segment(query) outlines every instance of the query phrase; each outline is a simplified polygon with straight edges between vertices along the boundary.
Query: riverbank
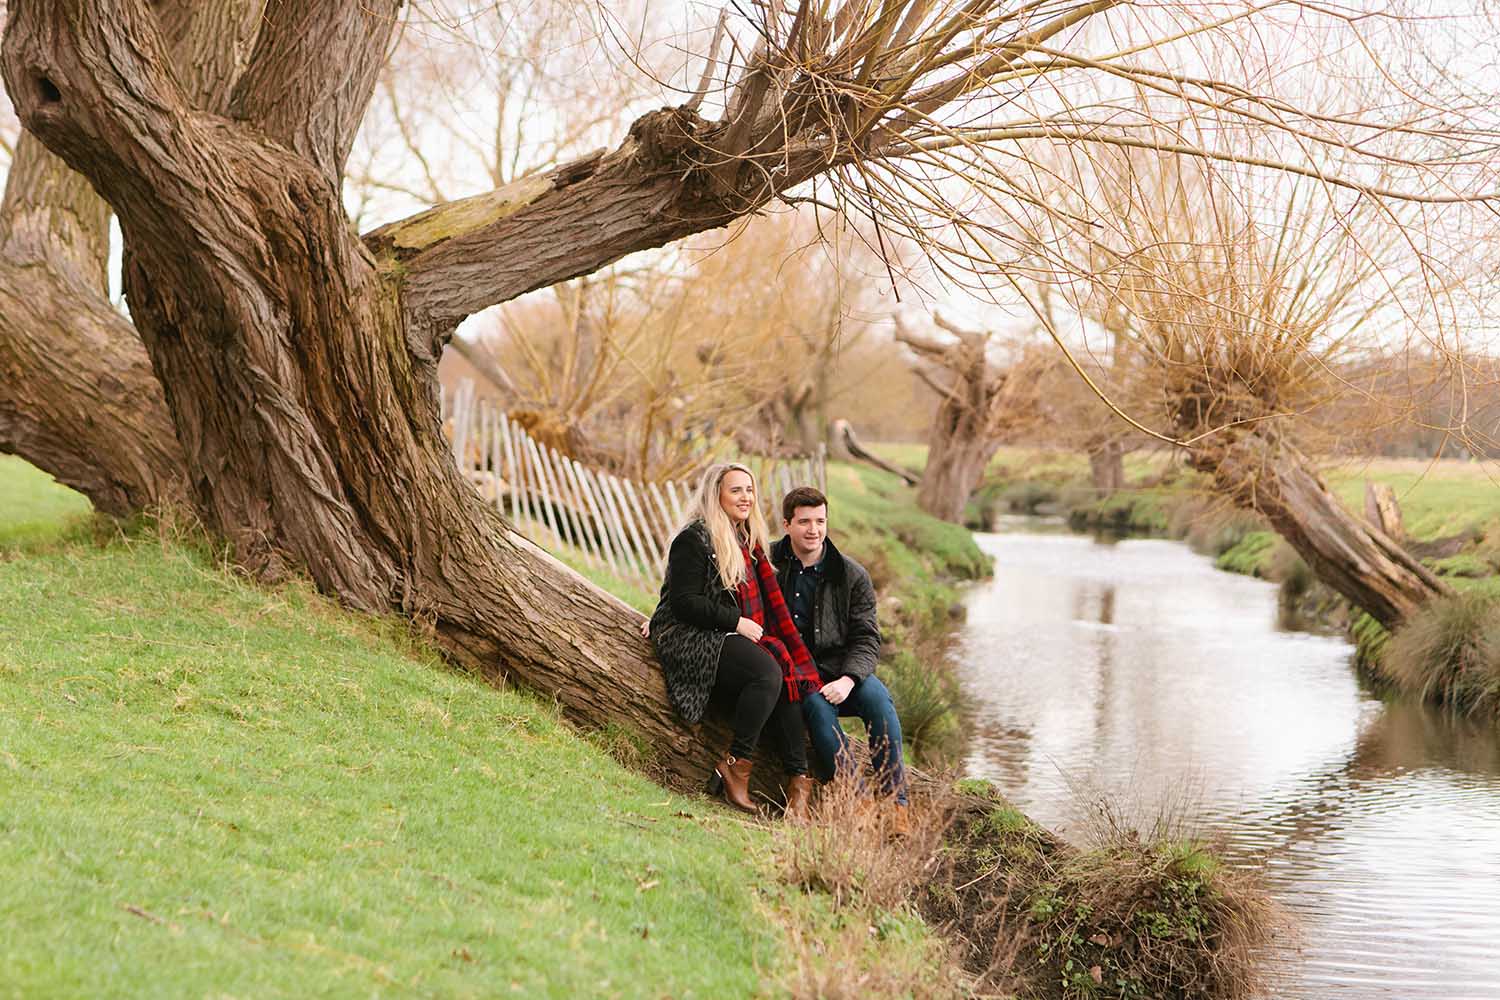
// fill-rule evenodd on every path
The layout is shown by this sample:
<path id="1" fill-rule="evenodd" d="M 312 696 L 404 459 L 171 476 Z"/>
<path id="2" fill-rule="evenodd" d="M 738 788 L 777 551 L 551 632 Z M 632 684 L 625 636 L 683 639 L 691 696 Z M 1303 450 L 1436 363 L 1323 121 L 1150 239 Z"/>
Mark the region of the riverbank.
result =
<path id="1" fill-rule="evenodd" d="M 245 582 L 191 534 L 148 525 L 122 532 L 28 467 L 0 456 L 0 788 L 0 875 L 12 889 L 0 902 L 9 935 L 0 944 L 0 964 L 18 995 L 363 995 L 383 991 L 485 996 L 498 990 L 543 996 L 823 996 L 852 987 L 870 995 L 944 997 L 1000 982 L 1031 998 L 1126 994 L 1157 983 L 1163 996 L 1242 997 L 1241 980 L 1220 976 L 1206 993 L 1185 969 L 1243 970 L 1244 919 L 1257 905 L 1231 878 L 1200 877 L 1198 851 L 1168 842 L 1065 850 L 1054 842 L 1022 866 L 1002 844 L 1019 818 L 1000 801 L 923 784 L 918 837 L 892 844 L 857 803 L 832 825 L 799 829 L 748 822 L 712 801 L 670 794 L 611 759 L 609 743 L 567 727 L 547 703 L 451 669 L 404 622 L 347 613 L 297 581 L 270 589 Z M 832 473 L 840 535 L 887 580 L 889 629 L 948 619 L 954 566 L 981 573 L 957 529 L 902 515 L 894 485 L 857 469 Z M 1125 878 L 1141 905 L 1090 918 Z M 1208 922 L 1145 908 L 1164 893 Z M 1100 989 L 1085 956 L 1119 978 L 1118 989 Z M 1006 922 L 986 925 L 972 909 L 977 899 Z"/>
<path id="2" fill-rule="evenodd" d="M 846 974 L 914 994 L 927 982 L 951 983 L 946 947 L 911 909 L 840 905 L 785 878 L 781 834 L 698 798 L 674 795 L 621 767 L 603 749 L 562 722 L 547 703 L 451 669 L 400 622 L 346 613 L 299 583 L 269 589 L 244 582 L 195 539 L 149 528 L 126 534 L 90 517 L 87 503 L 16 460 L 0 457 L 0 881 L 4 993 L 28 996 L 354 996 L 386 991 L 463 996 L 509 992 L 530 996 L 804 996 L 804 983 Z"/>
<path id="3" fill-rule="evenodd" d="M 1367 482 L 1391 486 L 1402 510 L 1406 548 L 1456 592 L 1453 597 L 1434 600 L 1394 637 L 1336 593 L 1320 584 L 1300 557 L 1259 516 L 1234 508 L 1211 490 L 1207 479 L 1164 452 L 1127 456 L 1125 487 L 1103 498 L 1091 487 L 1085 455 L 1008 447 L 995 456 L 966 514 L 974 525 L 989 523 L 998 513 L 1046 513 L 1064 517 L 1075 530 L 1147 534 L 1180 539 L 1213 558 L 1219 569 L 1268 579 L 1280 585 L 1283 620 L 1288 627 L 1332 628 L 1347 632 L 1356 643 L 1360 668 L 1371 683 L 1487 718 L 1500 717 L 1500 545 L 1500 472 L 1490 465 L 1458 460 L 1423 461 L 1386 459 L 1328 461 L 1319 473 L 1349 510 L 1362 512 Z M 923 454 L 916 446 L 894 446 L 883 452 L 894 460 L 919 466 Z"/>

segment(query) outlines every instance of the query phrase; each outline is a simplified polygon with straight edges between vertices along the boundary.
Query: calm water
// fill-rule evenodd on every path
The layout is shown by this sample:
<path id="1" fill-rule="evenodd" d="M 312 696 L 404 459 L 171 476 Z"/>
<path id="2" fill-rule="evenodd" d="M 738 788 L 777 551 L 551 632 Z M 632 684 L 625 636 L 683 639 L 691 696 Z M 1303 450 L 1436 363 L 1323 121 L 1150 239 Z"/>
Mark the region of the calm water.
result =
<path id="1" fill-rule="evenodd" d="M 969 773 L 997 781 L 1031 816 L 1071 838 L 1085 839 L 1102 795 L 1127 821 L 1144 829 L 1163 813 L 1196 833 L 1218 838 L 1233 864 L 1259 867 L 1300 926 L 1299 941 L 1277 952 L 1278 997 L 1500 999 L 1500 729 L 1461 724 L 1421 706 L 1382 704 L 1358 684 L 1344 639 L 1280 629 L 1274 585 L 1220 571 L 1178 542 L 1139 539 L 1107 543 L 1018 520 L 978 539 L 996 561 L 995 579 L 970 592 L 962 648 L 964 687 L 974 706 L 977 732 L 965 764 Z"/>

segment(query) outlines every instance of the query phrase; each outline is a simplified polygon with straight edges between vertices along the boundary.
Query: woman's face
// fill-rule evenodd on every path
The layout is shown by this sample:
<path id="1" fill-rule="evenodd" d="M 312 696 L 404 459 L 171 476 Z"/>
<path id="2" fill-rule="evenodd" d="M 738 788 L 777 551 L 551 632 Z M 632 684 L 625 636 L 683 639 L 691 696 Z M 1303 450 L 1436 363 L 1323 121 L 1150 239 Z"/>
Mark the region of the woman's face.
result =
<path id="1" fill-rule="evenodd" d="M 753 481 L 750 475 L 740 470 L 731 470 L 720 480 L 719 500 L 722 508 L 736 526 L 744 524 L 748 519 L 755 501 Z"/>

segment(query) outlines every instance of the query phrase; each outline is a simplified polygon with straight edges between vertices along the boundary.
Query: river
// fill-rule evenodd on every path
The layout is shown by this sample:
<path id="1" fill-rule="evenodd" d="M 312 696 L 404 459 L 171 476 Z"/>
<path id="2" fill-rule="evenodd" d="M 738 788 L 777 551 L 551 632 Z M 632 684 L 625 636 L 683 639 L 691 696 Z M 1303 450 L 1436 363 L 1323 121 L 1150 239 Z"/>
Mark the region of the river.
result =
<path id="1" fill-rule="evenodd" d="M 1493 1000 L 1500 996 L 1500 727 L 1468 724 L 1417 704 L 1381 701 L 1360 683 L 1352 665 L 1352 646 L 1341 637 L 1284 630 L 1279 623 L 1275 585 L 1218 570 L 1181 543 L 1155 539 L 1099 540 L 1021 518 L 1000 521 L 997 533 L 975 536 L 995 561 L 995 577 L 970 591 L 960 646 L 962 684 L 976 723 L 964 769 L 995 782 L 1029 815 L 1071 839 L 1086 841 L 1104 803 L 1125 822 L 1146 831 L 1160 824 L 1215 840 L 1231 864 L 1262 869 L 1269 887 L 1298 924 L 1297 941 L 1282 943 L 1273 953 L 1277 997 Z"/>

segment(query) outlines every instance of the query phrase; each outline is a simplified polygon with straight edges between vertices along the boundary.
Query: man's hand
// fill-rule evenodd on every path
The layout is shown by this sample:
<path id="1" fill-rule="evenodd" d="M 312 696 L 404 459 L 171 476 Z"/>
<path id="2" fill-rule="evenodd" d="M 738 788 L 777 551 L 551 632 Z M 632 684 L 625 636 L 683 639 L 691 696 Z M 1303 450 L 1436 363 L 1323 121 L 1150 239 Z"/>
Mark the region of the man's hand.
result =
<path id="1" fill-rule="evenodd" d="M 855 682 L 852 678 L 846 675 L 823 686 L 819 693 L 832 705 L 838 705 L 844 701 L 852 690 Z"/>
<path id="2" fill-rule="evenodd" d="M 740 617 L 736 627 L 736 632 L 750 640 L 758 643 L 764 634 L 763 627 L 749 618 Z"/>

